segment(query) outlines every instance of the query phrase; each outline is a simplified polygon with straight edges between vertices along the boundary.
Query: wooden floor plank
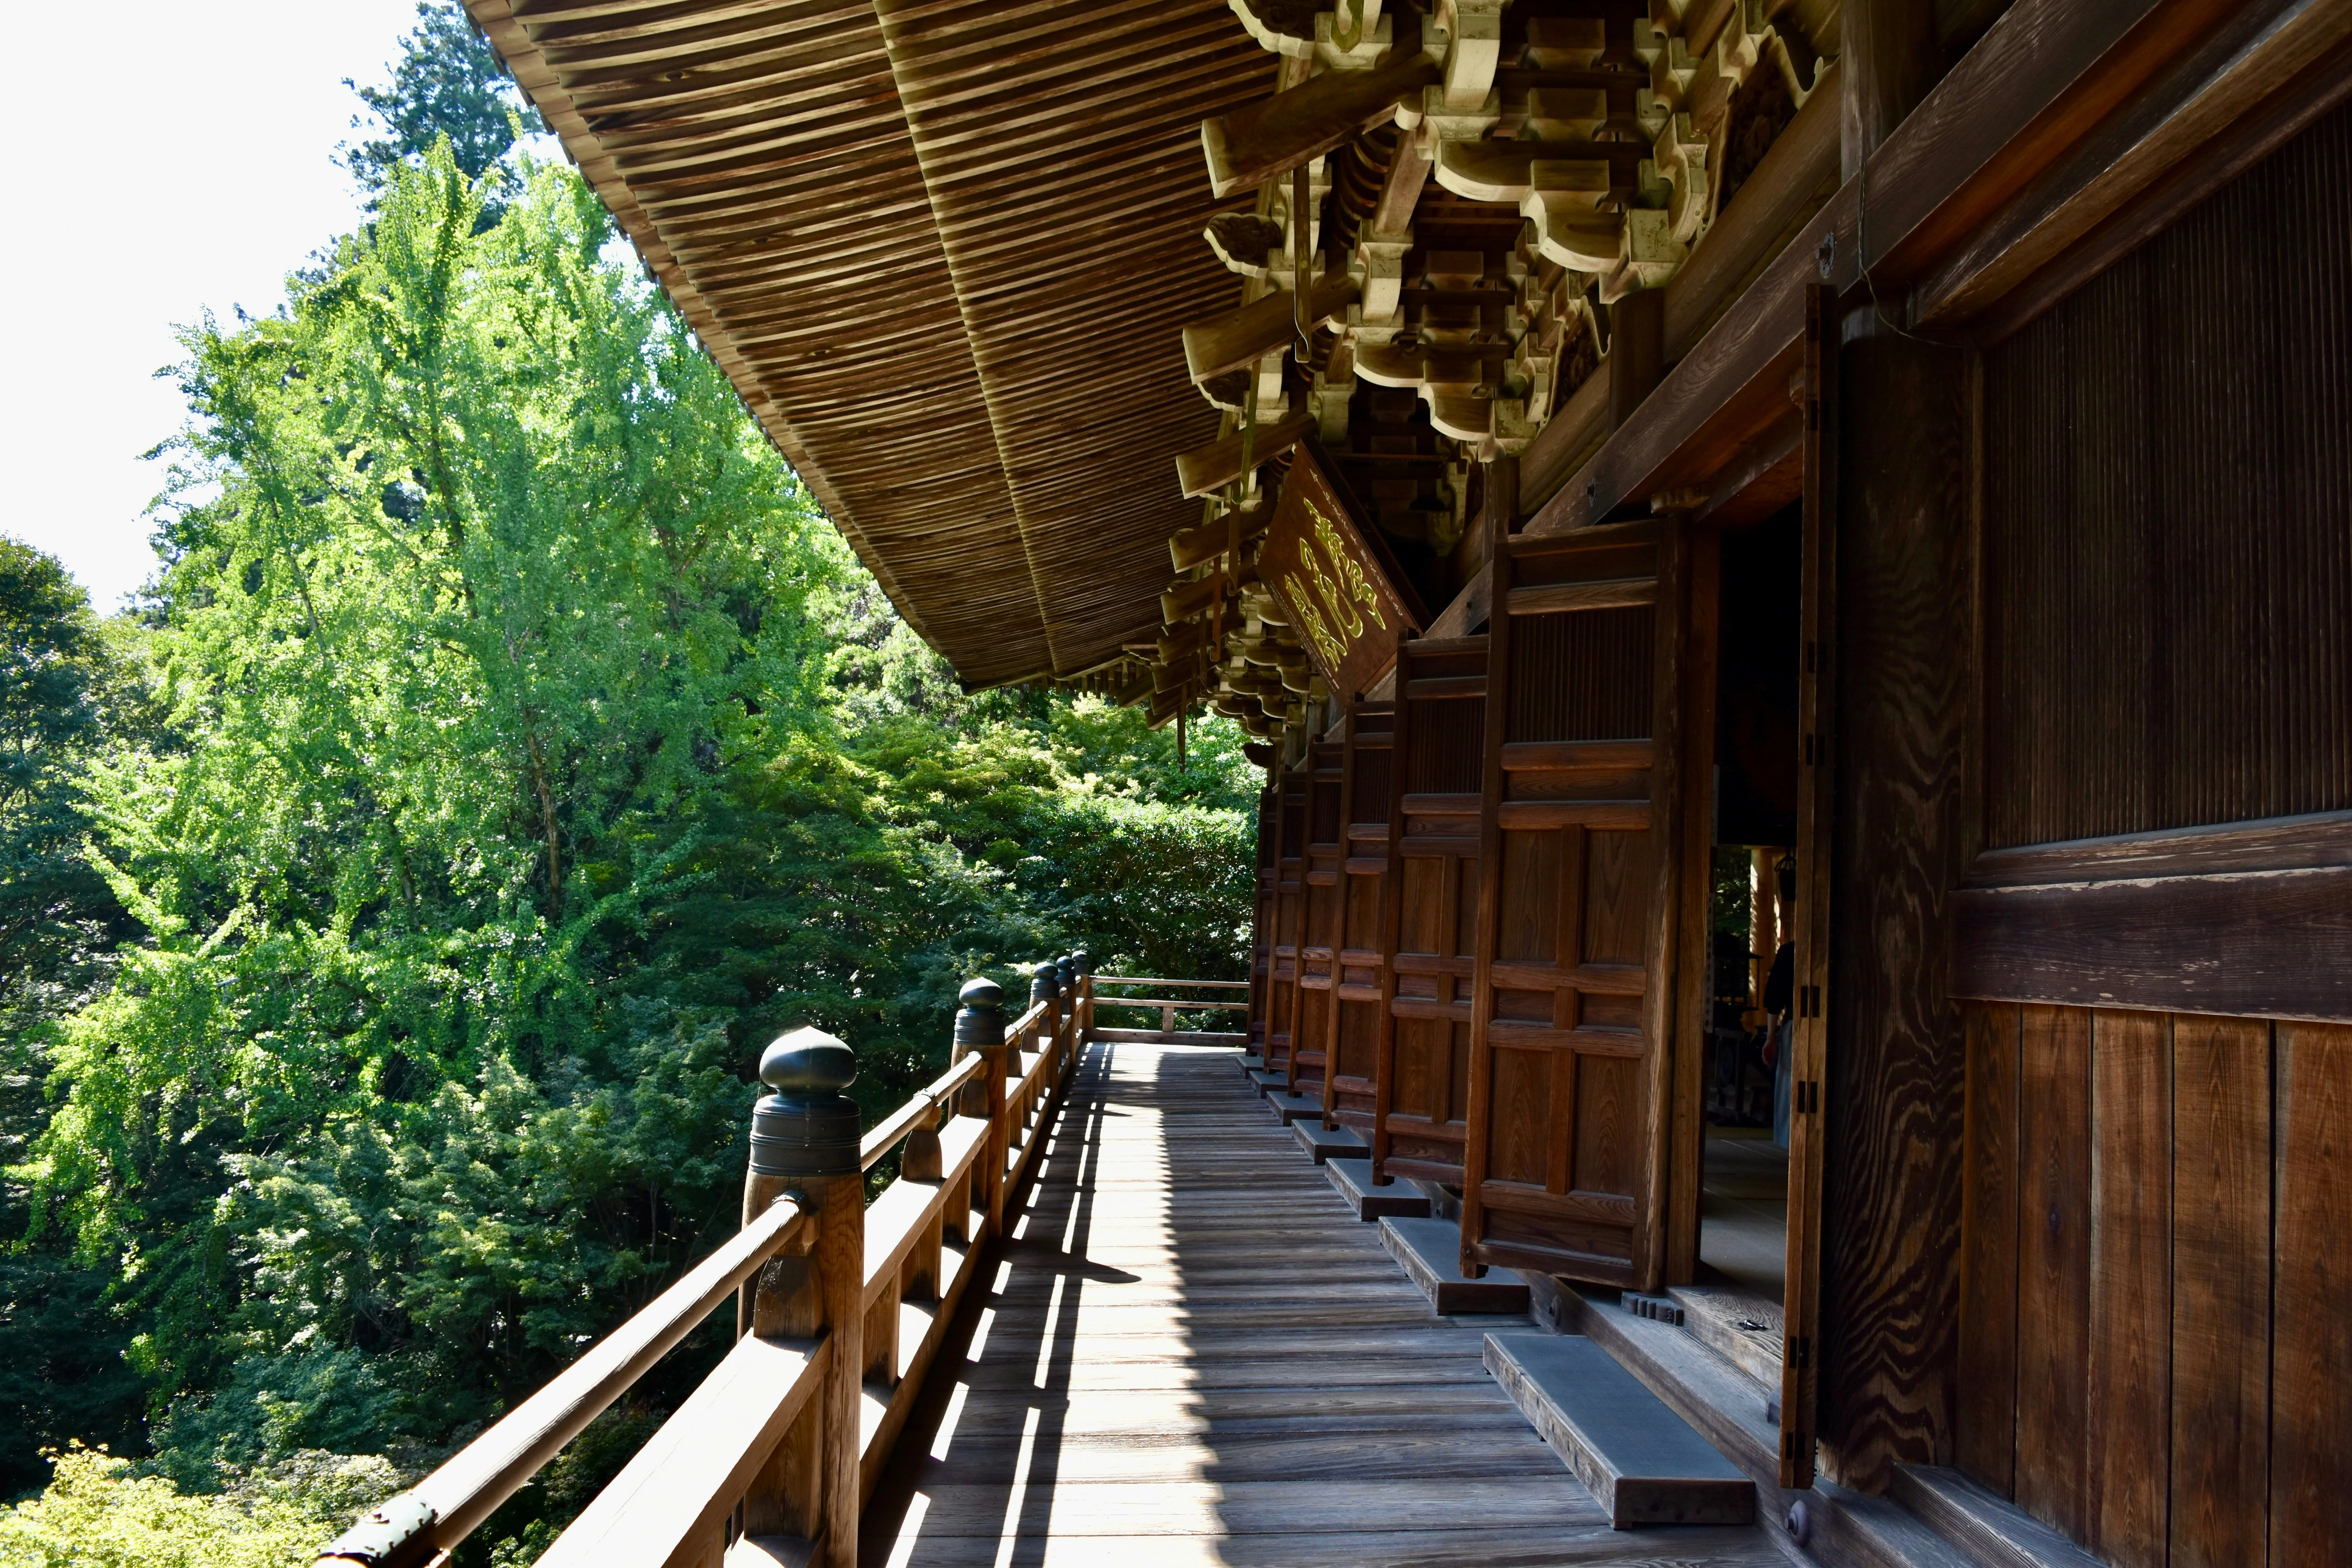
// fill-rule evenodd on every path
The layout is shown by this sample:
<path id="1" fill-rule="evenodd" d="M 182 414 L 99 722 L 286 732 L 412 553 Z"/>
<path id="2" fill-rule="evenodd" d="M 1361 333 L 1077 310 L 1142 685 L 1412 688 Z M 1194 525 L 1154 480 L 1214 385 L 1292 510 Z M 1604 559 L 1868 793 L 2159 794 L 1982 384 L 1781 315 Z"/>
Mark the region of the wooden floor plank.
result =
<path id="1" fill-rule="evenodd" d="M 966 1344 L 951 1343 L 867 1516 L 860 1562 L 882 1568 L 1233 1565 L 1425 1564 L 1429 1568 L 1756 1564 L 1781 1560 L 1756 1529 L 1622 1532 L 1521 1417 L 1482 1364 L 1484 1327 L 1439 1319 L 1285 1130 L 1253 1098 L 1227 1052 L 1124 1043 L 1092 1048 L 1038 1167 L 1036 1187 L 979 1291 Z"/>

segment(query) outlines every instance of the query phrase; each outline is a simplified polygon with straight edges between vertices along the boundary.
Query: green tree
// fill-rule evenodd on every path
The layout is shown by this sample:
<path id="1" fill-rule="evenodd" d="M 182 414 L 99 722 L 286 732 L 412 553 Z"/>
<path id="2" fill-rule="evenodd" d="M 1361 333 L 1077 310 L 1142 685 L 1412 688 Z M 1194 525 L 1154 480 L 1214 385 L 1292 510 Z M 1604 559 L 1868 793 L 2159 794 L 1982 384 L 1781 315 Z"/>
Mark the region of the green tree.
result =
<path id="1" fill-rule="evenodd" d="M 519 132 L 537 132 L 545 129 L 538 113 L 512 85 L 501 61 L 460 6 L 450 0 L 419 0 L 419 26 L 403 40 L 401 58 L 387 67 L 390 79 L 386 85 L 363 87 L 345 79 L 386 134 L 341 149 L 342 161 L 365 192 L 379 198 L 395 165 L 417 163 L 438 139 L 446 137 L 456 166 L 472 180 L 491 176 L 515 143 Z M 355 116 L 352 127 L 363 130 L 368 122 Z"/>
<path id="2" fill-rule="evenodd" d="M 187 333 L 185 431 L 146 659 L 171 708 L 167 731 L 119 734 L 85 771 L 88 858 L 135 925 L 104 990 L 49 1029 L 47 1120 L 16 1167 L 29 1246 L 69 1241 L 104 1292 L 154 1414 L 151 1459 L 184 1493 L 240 1484 L 306 1453 L 430 1454 L 508 1409 L 735 1227 L 757 1047 L 780 1027 L 815 1022 L 856 1046 L 868 1110 L 891 1106 L 942 1060 L 957 983 L 1068 948 L 1204 974 L 1239 972 L 1253 785 L 1230 728 L 1205 725 L 1185 770 L 1139 713 L 1042 690 L 966 697 L 895 615 L 677 319 L 629 268 L 604 261 L 606 216 L 574 174 L 522 163 L 499 223 L 448 140 L 387 167 L 376 219 L 292 284 L 283 315 Z M 494 1520 L 478 1550 L 542 1539 L 605 1464 L 586 1458 Z M 646 1386 L 639 1423 L 668 1405 L 721 1348 L 716 1324 Z"/>

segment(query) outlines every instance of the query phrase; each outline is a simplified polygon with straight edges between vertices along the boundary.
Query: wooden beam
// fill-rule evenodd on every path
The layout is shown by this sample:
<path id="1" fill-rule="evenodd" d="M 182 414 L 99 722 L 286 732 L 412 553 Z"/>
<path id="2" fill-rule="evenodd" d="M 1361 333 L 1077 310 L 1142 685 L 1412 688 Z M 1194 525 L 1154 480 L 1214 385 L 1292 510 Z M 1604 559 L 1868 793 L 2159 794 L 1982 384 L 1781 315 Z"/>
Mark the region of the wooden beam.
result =
<path id="1" fill-rule="evenodd" d="M 1276 292 L 1238 307 L 1215 319 L 1182 328 L 1182 340 L 1189 373 L 1195 384 L 1246 365 L 1288 344 L 1294 337 L 1293 297 L 1290 293 Z M 1326 277 L 1316 283 L 1311 302 L 1317 326 L 1341 317 L 1360 295 L 1357 283 L 1343 274 Z"/>
<path id="2" fill-rule="evenodd" d="M 2352 972 L 2341 956 L 2352 948 L 2352 868 L 2327 868 L 1977 889 L 1954 893 L 1953 994 L 1983 999 L 2161 1009 L 2176 1012 L 2352 1022 Z"/>
<path id="3" fill-rule="evenodd" d="M 2148 237 L 2352 92 L 2352 72 L 2345 68 L 2352 34 L 2352 8 L 2319 0 L 2248 6 L 2160 77 L 2118 116 L 2048 170 L 1921 278 L 1911 308 L 1916 321 L 1939 326 L 1970 321 L 2032 280 L 2030 313 L 2037 312 Z M 2004 305 L 1999 311 L 2003 333 L 2021 326 L 2030 312 Z M 2110 218 L 2127 215 L 2126 222 L 2103 229 Z"/>
<path id="4" fill-rule="evenodd" d="M 1213 194 L 1221 199 L 1255 187 L 1328 153 L 1391 113 L 1397 105 L 1443 79 L 1442 66 L 1416 51 L 1408 59 L 1370 71 L 1328 71 L 1253 106 L 1203 121 L 1202 134 Z"/>
<path id="5" fill-rule="evenodd" d="M 1211 521 L 1176 533 L 1170 538 L 1171 569 L 1180 572 L 1191 570 L 1225 552 L 1230 542 L 1231 519 L 1222 515 Z M 1270 521 L 1273 509 L 1270 501 L 1262 501 L 1256 505 L 1241 508 L 1240 536 L 1244 546 L 1262 536 Z"/>
<path id="6" fill-rule="evenodd" d="M 1203 447 L 1181 455 L 1176 459 L 1179 480 L 1185 497 L 1198 497 L 1242 478 L 1243 434 L 1236 432 Z M 1255 431 L 1253 457 L 1261 465 L 1284 454 L 1316 427 L 1315 416 L 1310 413 L 1297 413 Z"/>

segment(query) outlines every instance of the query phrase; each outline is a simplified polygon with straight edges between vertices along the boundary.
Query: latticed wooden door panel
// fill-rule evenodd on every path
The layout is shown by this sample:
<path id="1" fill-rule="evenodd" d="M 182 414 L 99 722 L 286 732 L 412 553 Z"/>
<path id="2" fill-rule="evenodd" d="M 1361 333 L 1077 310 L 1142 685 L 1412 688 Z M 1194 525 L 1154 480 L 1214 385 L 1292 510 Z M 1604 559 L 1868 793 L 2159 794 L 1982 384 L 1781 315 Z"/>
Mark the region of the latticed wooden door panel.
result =
<path id="1" fill-rule="evenodd" d="M 1662 618 L 1658 526 L 1645 523 L 1510 544 L 1496 628 L 1479 859 L 1492 886 L 1480 919 L 1464 1226 L 1465 1264 L 1514 1266 L 1623 1287 L 1654 1283 L 1649 1215 L 1654 1204 L 1670 954 L 1665 951 L 1671 893 L 1664 879 L 1673 796 L 1657 728 L 1674 710 L 1655 700 L 1672 633 Z"/>
<path id="2" fill-rule="evenodd" d="M 1459 1183 L 1467 1133 L 1472 1007 L 1479 878 L 1476 833 L 1480 754 L 1486 710 L 1486 637 L 1408 642 L 1399 652 L 1394 749 L 1397 773 L 1390 814 L 1395 851 L 1388 904 L 1391 1033 L 1379 1084 L 1374 1158 L 1384 1173 Z"/>
<path id="3" fill-rule="evenodd" d="M 1344 855 L 1340 868 L 1340 921 L 1328 1068 L 1328 1120 L 1370 1135 L 1375 1120 L 1377 1072 L 1387 1006 L 1383 986 L 1389 956 L 1383 935 L 1382 900 L 1391 861 L 1389 845 L 1393 710 L 1389 704 L 1357 702 L 1347 720 L 1341 796 Z"/>
<path id="4" fill-rule="evenodd" d="M 1290 1070 L 1298 999 L 1298 952 L 1305 910 L 1303 872 L 1310 763 L 1281 773 L 1274 900 L 1275 922 L 1270 974 L 1266 1063 L 1268 1070 Z"/>
<path id="5" fill-rule="evenodd" d="M 1345 849 L 1341 816 L 1344 751 L 1339 741 L 1323 741 L 1311 746 L 1307 762 L 1307 828 L 1302 880 L 1302 922 L 1298 963 L 1298 1002 L 1290 1073 L 1294 1089 L 1321 1095 L 1329 1045 L 1336 961 L 1343 901 L 1339 870 Z"/>

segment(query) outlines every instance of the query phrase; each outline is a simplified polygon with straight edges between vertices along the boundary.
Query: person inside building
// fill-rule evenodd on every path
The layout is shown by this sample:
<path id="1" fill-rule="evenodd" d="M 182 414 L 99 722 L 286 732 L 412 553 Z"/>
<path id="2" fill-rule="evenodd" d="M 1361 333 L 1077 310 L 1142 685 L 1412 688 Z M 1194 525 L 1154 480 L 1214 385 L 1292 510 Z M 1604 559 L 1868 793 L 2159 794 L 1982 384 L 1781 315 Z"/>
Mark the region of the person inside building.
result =
<path id="1" fill-rule="evenodd" d="M 1781 938 L 1765 984 L 1763 1000 L 1770 1033 L 1765 1051 L 1767 1064 L 1773 1072 L 1773 1142 L 1785 1151 L 1790 1145 L 1790 1071 L 1794 988 L 1793 911 L 1796 879 L 1793 859 L 1782 858 L 1777 869 L 1778 926 Z"/>

